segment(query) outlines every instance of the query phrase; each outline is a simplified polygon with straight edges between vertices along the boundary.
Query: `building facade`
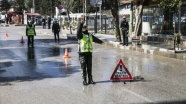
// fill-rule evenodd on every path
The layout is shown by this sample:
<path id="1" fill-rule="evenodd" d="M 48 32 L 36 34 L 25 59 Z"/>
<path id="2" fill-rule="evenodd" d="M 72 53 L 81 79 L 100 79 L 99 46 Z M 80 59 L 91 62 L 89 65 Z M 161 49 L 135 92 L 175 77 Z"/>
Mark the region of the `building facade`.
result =
<path id="1" fill-rule="evenodd" d="M 165 23 L 164 18 L 164 10 L 157 5 L 159 4 L 154 3 L 149 1 L 148 5 L 144 5 L 142 17 L 142 35 L 147 34 L 145 35 L 163 34 L 173 35 L 174 31 L 174 28 L 178 27 L 178 32 L 182 33 L 182 35 L 186 36 L 186 4 L 186 0 L 183 0 L 182 5 L 182 7 L 178 10 L 181 12 L 174 11 L 170 9 L 168 14 L 170 18 Z M 120 8 L 119 13 L 121 17 L 121 15 L 125 15 L 128 17 L 128 21 L 129 19 L 131 4 L 133 0 L 120 0 Z M 133 11 L 133 17 L 134 15 L 133 21 L 135 25 L 135 11 Z M 163 31 L 164 28 L 166 28 L 166 31 Z M 121 7 L 124 6 L 124 8 Z M 172 24 L 169 23 L 172 22 Z"/>

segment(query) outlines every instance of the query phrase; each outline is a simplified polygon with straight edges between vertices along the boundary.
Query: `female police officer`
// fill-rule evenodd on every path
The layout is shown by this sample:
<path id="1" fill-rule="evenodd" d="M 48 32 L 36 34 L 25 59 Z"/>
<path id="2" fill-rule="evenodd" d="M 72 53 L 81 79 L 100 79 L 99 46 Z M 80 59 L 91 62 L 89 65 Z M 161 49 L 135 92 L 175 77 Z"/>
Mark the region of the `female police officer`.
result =
<path id="1" fill-rule="evenodd" d="M 29 49 L 31 43 L 31 47 L 34 48 L 33 44 L 34 46 L 34 36 L 36 36 L 35 27 L 35 25 L 29 20 L 27 25 L 26 28 L 26 35 L 28 38 L 28 47 Z"/>
<path id="2" fill-rule="evenodd" d="M 81 20 L 80 24 L 79 24 L 77 32 L 77 36 L 79 43 L 79 59 L 81 66 L 82 75 L 83 79 L 83 85 L 94 84 L 95 84 L 95 83 L 92 78 L 92 55 L 93 49 L 92 45 L 93 46 L 92 42 L 94 42 L 102 44 L 103 42 L 93 35 L 89 33 L 86 26 L 84 21 L 84 17 L 82 17 Z M 87 81 L 87 72 L 88 74 L 88 84 Z"/>

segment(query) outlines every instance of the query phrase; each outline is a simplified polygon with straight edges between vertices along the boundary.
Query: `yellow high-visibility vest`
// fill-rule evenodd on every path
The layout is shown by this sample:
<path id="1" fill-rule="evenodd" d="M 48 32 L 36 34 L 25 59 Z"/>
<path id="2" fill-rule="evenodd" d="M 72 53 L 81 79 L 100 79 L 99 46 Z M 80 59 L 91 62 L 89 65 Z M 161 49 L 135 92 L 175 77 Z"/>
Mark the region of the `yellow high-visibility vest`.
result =
<path id="1" fill-rule="evenodd" d="M 93 50 L 92 44 L 93 40 L 92 38 L 92 34 L 88 34 L 88 35 L 83 34 L 83 37 L 80 41 L 80 45 L 79 49 L 80 47 L 80 52 L 92 52 Z"/>
<path id="2" fill-rule="evenodd" d="M 34 36 L 35 35 L 34 30 L 34 25 L 31 26 L 31 27 L 27 25 L 28 32 L 27 30 L 28 37 L 29 36 Z"/>

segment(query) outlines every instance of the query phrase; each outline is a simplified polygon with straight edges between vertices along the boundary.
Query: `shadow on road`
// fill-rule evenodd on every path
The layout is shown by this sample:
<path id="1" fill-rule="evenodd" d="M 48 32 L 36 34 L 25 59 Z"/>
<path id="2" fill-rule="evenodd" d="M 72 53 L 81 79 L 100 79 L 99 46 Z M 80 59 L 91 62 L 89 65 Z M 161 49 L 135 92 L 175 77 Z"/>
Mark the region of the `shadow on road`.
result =
<path id="1" fill-rule="evenodd" d="M 112 82 L 112 80 L 98 81 L 95 83 L 112 83 L 110 82 L 115 83 L 119 83 L 124 82 L 122 83 L 127 82 L 140 82 L 138 81 L 143 82 L 151 82 L 151 80 L 144 80 L 144 78 L 140 78 L 140 79 L 133 78 L 133 80 L 129 81 L 131 80 L 126 81 L 128 80 L 124 81 L 120 81 L 114 80 Z"/>
<path id="2" fill-rule="evenodd" d="M 152 103 L 154 104 L 186 104 L 186 100 L 181 100 L 179 101 L 169 101 L 157 102 Z M 151 103 L 136 103 L 139 104 L 153 104 Z"/>

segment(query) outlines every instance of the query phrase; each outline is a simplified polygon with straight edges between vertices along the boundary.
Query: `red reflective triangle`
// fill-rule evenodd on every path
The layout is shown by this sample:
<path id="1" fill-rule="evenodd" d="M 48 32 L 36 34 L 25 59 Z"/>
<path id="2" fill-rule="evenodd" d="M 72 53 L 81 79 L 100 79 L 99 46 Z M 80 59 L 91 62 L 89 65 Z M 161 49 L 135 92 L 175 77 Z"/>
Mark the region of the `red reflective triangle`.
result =
<path id="1" fill-rule="evenodd" d="M 130 73 L 126 67 L 121 59 L 120 60 L 117 65 L 111 77 L 110 76 L 110 80 L 133 80 L 133 79 Z"/>

